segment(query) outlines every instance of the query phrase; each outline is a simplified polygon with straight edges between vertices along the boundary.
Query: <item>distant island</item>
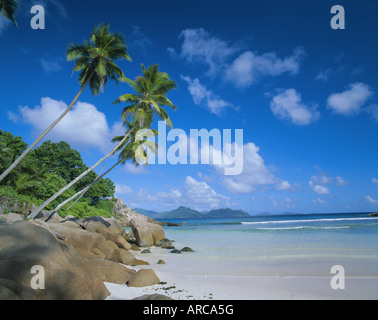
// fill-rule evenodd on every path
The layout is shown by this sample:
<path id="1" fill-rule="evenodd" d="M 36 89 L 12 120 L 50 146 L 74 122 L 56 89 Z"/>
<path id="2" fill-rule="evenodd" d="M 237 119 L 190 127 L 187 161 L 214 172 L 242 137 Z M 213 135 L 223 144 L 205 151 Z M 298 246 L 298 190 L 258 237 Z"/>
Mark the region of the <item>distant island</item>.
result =
<path id="1" fill-rule="evenodd" d="M 135 208 L 134 210 L 139 213 L 150 217 L 156 219 L 194 219 L 227 218 L 237 218 L 250 217 L 250 214 L 242 210 L 235 210 L 228 208 L 220 209 L 216 209 L 206 212 L 201 212 L 182 206 L 178 208 L 170 211 L 158 212 L 151 210 L 147 210 L 140 208 Z"/>

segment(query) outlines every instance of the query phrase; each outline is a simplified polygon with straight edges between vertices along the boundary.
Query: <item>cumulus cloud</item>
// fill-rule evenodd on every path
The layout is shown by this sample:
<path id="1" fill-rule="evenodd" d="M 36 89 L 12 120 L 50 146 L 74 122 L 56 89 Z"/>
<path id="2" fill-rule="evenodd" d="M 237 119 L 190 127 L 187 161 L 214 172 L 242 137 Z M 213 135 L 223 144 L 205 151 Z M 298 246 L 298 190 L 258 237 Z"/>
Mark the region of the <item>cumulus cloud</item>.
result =
<path id="1" fill-rule="evenodd" d="M 238 88 L 245 88 L 257 83 L 257 82 L 266 77 L 275 77 L 287 73 L 291 75 L 295 75 L 299 73 L 301 61 L 305 55 L 304 48 L 296 47 L 291 55 L 284 57 L 279 57 L 276 52 L 259 53 L 248 50 L 241 53 L 241 47 L 237 44 L 230 43 L 216 36 L 201 28 L 197 29 L 187 29 L 181 32 L 179 38 L 183 40 L 179 53 L 172 48 L 167 48 L 172 57 L 184 59 L 189 63 L 195 63 L 206 66 L 208 69 L 205 75 L 212 76 L 219 75 L 221 79 L 232 84 Z"/>
<path id="2" fill-rule="evenodd" d="M 186 206 L 196 210 L 202 211 L 238 205 L 228 197 L 218 193 L 210 186 L 205 182 L 197 180 L 190 176 L 187 176 L 183 186 L 179 188 L 174 188 L 168 191 L 161 191 L 153 193 L 146 189 L 140 189 L 137 194 L 134 195 L 132 200 L 136 206 L 141 205 L 145 205 L 149 203 L 153 203 L 155 207 L 157 206 L 161 208 L 169 209 L 173 209 L 179 206 Z"/>
<path id="3" fill-rule="evenodd" d="M 181 51 L 177 54 L 174 49 L 170 48 L 169 51 L 172 55 L 176 55 L 186 60 L 191 63 L 194 62 L 200 63 L 206 65 L 208 68 L 207 75 L 214 75 L 218 72 L 220 67 L 224 64 L 229 57 L 235 53 L 238 49 L 227 42 L 211 35 L 212 34 L 201 28 L 197 29 L 187 29 L 182 31 L 179 38 L 183 40 Z"/>
<path id="4" fill-rule="evenodd" d="M 84 102 L 79 101 L 57 125 L 52 130 L 46 138 L 55 141 L 65 141 L 75 146 L 97 148 L 104 152 L 109 151 L 111 145 L 110 141 L 112 137 L 125 133 L 120 123 L 114 123 L 112 127 L 108 125 L 105 114 L 99 111 L 94 105 Z M 56 100 L 46 97 L 41 99 L 40 105 L 33 108 L 27 106 L 19 107 L 19 113 L 8 112 L 9 118 L 14 121 L 20 121 L 31 125 L 38 136 L 67 109 L 67 104 L 60 100 Z"/>
<path id="5" fill-rule="evenodd" d="M 225 101 L 201 84 L 198 78 L 192 79 L 187 76 L 181 76 L 182 79 L 188 83 L 188 89 L 192 97 L 195 104 L 198 105 L 202 105 L 206 106 L 208 110 L 212 113 L 216 115 L 220 115 L 224 109 L 230 107 L 234 107 L 232 103 Z"/>
<path id="6" fill-rule="evenodd" d="M 369 86 L 363 83 L 353 83 L 348 86 L 347 90 L 340 93 L 335 93 L 330 95 L 327 101 L 327 107 L 335 113 L 347 116 L 355 115 L 360 111 L 362 106 L 371 98 L 374 92 L 372 90 Z"/>
<path id="7" fill-rule="evenodd" d="M 273 175 L 265 164 L 264 160 L 260 154 L 259 155 L 260 148 L 253 143 L 247 143 L 242 146 L 236 145 L 232 146 L 235 148 L 243 148 L 243 152 L 237 152 L 243 156 L 242 162 L 243 164 L 243 170 L 239 175 L 231 176 L 226 176 L 222 178 L 222 183 L 230 192 L 239 194 L 242 193 L 249 193 L 255 191 L 257 187 L 277 184 L 282 188 L 289 187 L 286 183 L 281 181 Z M 225 165 L 213 165 L 221 175 L 224 175 Z M 223 158 L 227 158 L 232 149 L 230 147 L 224 151 Z"/>
<path id="8" fill-rule="evenodd" d="M 312 176 L 309 182 L 309 185 L 312 190 L 318 194 L 324 195 L 332 193 L 331 192 L 330 188 L 326 186 L 328 185 L 345 186 L 349 184 L 349 182 L 344 179 L 340 176 L 332 177 L 328 176 L 326 173 L 322 172 L 320 174 Z"/>
<path id="9" fill-rule="evenodd" d="M 304 54 L 304 50 L 301 48 L 296 48 L 291 56 L 286 57 L 282 59 L 274 52 L 267 53 L 259 55 L 250 51 L 245 52 L 235 59 L 231 65 L 226 70 L 226 79 L 231 82 L 237 87 L 242 88 L 248 87 L 257 82 L 261 79 L 269 76 L 273 77 L 288 73 L 295 76 L 299 71 L 300 67 L 300 63 Z"/>
<path id="10" fill-rule="evenodd" d="M 116 183 L 115 186 L 116 190 L 115 188 L 115 193 L 119 195 L 126 194 L 131 194 L 133 192 L 132 188 L 124 184 L 120 184 Z"/>
<path id="11" fill-rule="evenodd" d="M 330 189 L 327 187 L 323 185 L 317 184 L 314 181 L 310 180 L 309 183 L 309 185 L 313 191 L 319 194 L 323 195 L 328 194 L 330 193 Z"/>
<path id="12" fill-rule="evenodd" d="M 271 110 L 276 117 L 280 119 L 289 121 L 297 125 L 303 126 L 304 125 L 308 125 L 314 122 L 320 118 L 320 114 L 317 110 L 317 105 L 312 103 L 303 104 L 301 95 L 294 89 L 288 89 L 283 92 L 278 94 L 272 98 L 270 105 Z"/>
<path id="13" fill-rule="evenodd" d="M 298 189 L 298 185 L 291 185 L 288 181 L 277 178 L 266 165 L 263 157 L 259 154 L 260 148 L 251 142 L 244 144 L 242 140 L 238 142 L 224 141 L 219 144 L 216 143 L 210 144 L 210 138 L 206 141 L 201 139 L 201 144 L 192 137 L 181 135 L 177 142 L 183 150 L 187 150 L 185 156 L 190 158 L 184 163 L 198 163 L 200 157 L 203 164 L 205 159 L 207 159 L 206 163 L 215 169 L 215 172 L 219 175 L 218 179 L 226 189 L 235 194 L 255 192 L 257 188 L 263 186 L 273 186 L 275 190 L 284 191 L 293 191 Z M 234 175 L 227 175 L 225 171 L 230 171 L 230 168 L 235 168 Z M 212 136 L 210 131 L 209 136 Z"/>
<path id="14" fill-rule="evenodd" d="M 289 181 L 283 180 L 281 181 L 274 186 L 276 190 L 282 191 L 291 190 L 293 189 L 293 186 L 288 182 Z"/>

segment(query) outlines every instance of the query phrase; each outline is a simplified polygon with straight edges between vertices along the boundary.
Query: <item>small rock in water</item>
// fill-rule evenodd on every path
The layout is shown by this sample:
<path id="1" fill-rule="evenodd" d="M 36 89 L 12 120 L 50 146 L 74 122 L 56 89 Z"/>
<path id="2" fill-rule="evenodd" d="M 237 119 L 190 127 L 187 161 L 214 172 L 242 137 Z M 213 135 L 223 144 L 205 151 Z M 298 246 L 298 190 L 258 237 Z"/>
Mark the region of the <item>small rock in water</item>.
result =
<path id="1" fill-rule="evenodd" d="M 143 254 L 150 253 L 152 252 L 148 249 L 145 249 L 140 252 Z"/>
<path id="2" fill-rule="evenodd" d="M 182 252 L 179 250 L 175 249 L 169 252 L 179 254 Z"/>
<path id="3" fill-rule="evenodd" d="M 194 252 L 194 250 L 193 250 L 189 247 L 185 247 L 180 250 L 183 252 Z"/>

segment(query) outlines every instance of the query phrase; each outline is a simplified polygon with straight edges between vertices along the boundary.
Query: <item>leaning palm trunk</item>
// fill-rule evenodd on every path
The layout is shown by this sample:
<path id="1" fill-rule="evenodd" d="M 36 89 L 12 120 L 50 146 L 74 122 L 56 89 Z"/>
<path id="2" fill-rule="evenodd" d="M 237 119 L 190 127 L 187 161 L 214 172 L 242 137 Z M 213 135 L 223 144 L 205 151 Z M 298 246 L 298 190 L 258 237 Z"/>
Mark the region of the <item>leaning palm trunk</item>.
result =
<path id="1" fill-rule="evenodd" d="M 134 126 L 125 136 L 113 149 L 113 150 L 104 157 L 100 159 L 97 163 L 90 168 L 85 171 L 55 194 L 47 200 L 32 212 L 29 216 L 29 218 L 33 218 L 34 219 L 41 211 L 53 201 L 63 193 L 66 191 L 73 185 L 79 181 L 88 174 L 92 171 L 104 161 L 114 154 L 123 144 L 127 139 L 134 129 L 135 130 L 138 126 Z"/>
<path id="2" fill-rule="evenodd" d="M 55 208 L 52 212 L 50 216 L 51 216 L 63 207 L 63 206 L 77 198 L 75 202 L 68 208 L 66 209 L 68 210 L 76 204 L 92 186 L 96 183 L 102 178 L 106 175 L 117 166 L 125 159 L 123 157 L 123 159 L 119 161 L 108 170 L 100 176 L 99 176 L 90 184 L 78 192 L 68 199 L 64 201 Z"/>
<path id="3" fill-rule="evenodd" d="M 67 109 L 40 135 L 19 157 L 0 175 L 0 183 L 25 157 L 26 157 L 37 144 L 55 127 L 72 108 L 84 90 L 86 86 L 89 82 L 93 74 L 92 75 L 86 82 L 85 82 L 76 96 Z"/>

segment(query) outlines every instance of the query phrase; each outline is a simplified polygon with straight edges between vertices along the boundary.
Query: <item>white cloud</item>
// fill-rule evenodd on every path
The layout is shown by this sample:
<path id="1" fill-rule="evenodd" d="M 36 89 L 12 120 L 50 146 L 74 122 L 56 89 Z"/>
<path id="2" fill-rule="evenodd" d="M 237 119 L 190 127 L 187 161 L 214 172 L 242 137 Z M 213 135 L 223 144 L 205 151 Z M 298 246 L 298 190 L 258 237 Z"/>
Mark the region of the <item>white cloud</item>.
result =
<path id="1" fill-rule="evenodd" d="M 317 75 L 315 78 L 315 80 L 323 81 L 324 82 L 328 82 L 329 78 L 330 77 L 332 73 L 332 69 L 330 68 L 329 68 L 325 70 L 321 70 Z"/>
<path id="2" fill-rule="evenodd" d="M 45 138 L 55 141 L 65 141 L 75 146 L 98 148 L 103 152 L 110 151 L 110 148 L 113 146 L 110 141 L 113 137 L 124 133 L 120 123 L 114 123 L 112 127 L 108 125 L 105 114 L 99 111 L 94 105 L 84 102 L 79 101 L 75 105 L 68 113 L 52 130 Z M 40 134 L 66 110 L 67 106 L 65 102 L 47 97 L 41 99 L 41 105 L 31 108 L 27 106 L 19 107 L 19 114 L 8 112 L 9 118 L 14 121 L 20 121 L 32 125 L 36 134 Z"/>
<path id="3" fill-rule="evenodd" d="M 197 143 L 189 138 L 186 141 L 184 138 L 179 140 L 183 143 L 185 148 L 191 148 L 188 154 L 191 159 L 198 159 L 199 155 L 203 158 L 209 159 L 209 165 L 214 167 L 222 184 L 226 189 L 235 194 L 249 193 L 256 191 L 257 187 L 273 185 L 276 190 L 283 191 L 292 191 L 298 189 L 298 185 L 293 185 L 285 180 L 281 180 L 273 175 L 270 170 L 265 164 L 264 160 L 260 154 L 260 148 L 253 143 L 248 143 L 241 145 L 234 142 L 230 143 L 226 142 L 221 146 L 210 145 L 201 141 L 200 150 L 196 150 Z M 240 165 L 240 174 L 234 175 L 225 175 L 226 169 L 232 167 L 239 168 Z"/>
<path id="4" fill-rule="evenodd" d="M 330 189 L 327 187 L 323 185 L 317 184 L 312 181 L 309 181 L 309 185 L 313 191 L 319 194 L 325 195 L 330 193 Z"/>
<path id="5" fill-rule="evenodd" d="M 225 41 L 213 36 L 208 32 L 201 28 L 196 29 L 187 29 L 181 32 L 180 37 L 183 41 L 179 57 L 186 59 L 189 62 L 198 62 L 208 66 L 208 75 L 214 75 L 218 72 L 220 67 L 225 63 L 226 59 L 236 52 L 237 48 L 230 45 Z M 175 52 L 173 49 L 169 49 L 171 54 Z"/>
<path id="6" fill-rule="evenodd" d="M 334 179 L 336 180 L 336 185 L 339 186 L 345 186 L 349 184 L 348 181 L 344 180 L 342 177 L 338 176 Z"/>
<path id="7" fill-rule="evenodd" d="M 115 189 L 115 193 L 119 195 L 122 194 L 129 194 L 133 192 L 132 188 L 126 185 L 122 184 L 120 184 L 116 183 L 115 185 L 116 191 Z"/>
<path id="8" fill-rule="evenodd" d="M 155 207 L 163 208 L 161 210 L 178 208 L 180 206 L 186 206 L 196 210 L 203 211 L 219 208 L 230 207 L 238 205 L 229 198 L 218 193 L 205 182 L 197 180 L 188 175 L 185 180 L 184 185 L 180 188 L 172 189 L 168 191 L 160 191 L 152 194 L 146 189 L 140 189 L 136 195 L 133 195 L 132 201 L 137 205 L 144 206 L 149 203 L 153 203 Z"/>
<path id="9" fill-rule="evenodd" d="M 365 198 L 369 203 L 374 204 L 378 204 L 378 200 L 376 200 L 369 196 L 365 196 Z"/>
<path id="10" fill-rule="evenodd" d="M 260 186 L 269 185 L 280 183 L 279 179 L 276 178 L 265 165 L 264 160 L 259 153 L 260 149 L 253 143 L 248 143 L 243 146 L 235 145 L 234 148 L 243 148 L 243 152 L 238 154 L 243 154 L 243 170 L 241 174 L 233 176 L 227 176 L 222 179 L 224 185 L 231 193 L 249 193 L 256 190 L 256 187 Z M 213 165 L 221 175 L 224 175 L 225 165 Z M 224 152 L 223 159 L 227 158 L 230 155 L 226 154 L 232 150 L 230 148 Z"/>
<path id="11" fill-rule="evenodd" d="M 378 179 L 376 178 L 372 178 L 372 183 L 377 186 L 378 186 Z"/>
<path id="12" fill-rule="evenodd" d="M 61 58 L 55 58 L 45 59 L 41 58 L 40 61 L 43 69 L 45 73 L 51 73 L 59 71 L 62 69 L 62 65 L 63 59 Z"/>
<path id="13" fill-rule="evenodd" d="M 284 180 L 282 181 L 281 181 L 275 185 L 275 189 L 281 191 L 288 190 L 292 190 L 293 188 L 293 187 L 288 181 Z"/>
<path id="14" fill-rule="evenodd" d="M 327 108 L 332 110 L 334 113 L 343 115 L 348 116 L 357 114 L 361 109 L 361 108 L 369 99 L 373 94 L 372 89 L 367 85 L 363 83 L 353 83 L 348 86 L 348 89 L 340 93 L 335 93 L 330 95 L 327 101 Z"/>
<path id="15" fill-rule="evenodd" d="M 259 55 L 250 51 L 244 52 L 237 58 L 233 62 L 226 70 L 226 79 L 231 82 L 237 87 L 242 88 L 248 87 L 257 82 L 264 77 L 271 76 L 278 76 L 287 73 L 295 75 L 299 72 L 300 66 L 300 62 L 304 54 L 304 50 L 300 48 L 297 48 L 292 55 L 283 59 L 279 58 L 275 52 L 267 53 Z"/>
<path id="16" fill-rule="evenodd" d="M 248 50 L 236 56 L 242 49 L 239 45 L 230 43 L 213 35 L 201 28 L 197 29 L 187 29 L 182 31 L 179 38 L 183 40 L 179 54 L 172 48 L 167 48 L 172 58 L 180 58 L 185 60 L 190 63 L 196 63 L 204 65 L 208 68 L 206 75 L 214 77 L 215 75 L 239 88 L 246 88 L 256 83 L 265 77 L 272 77 L 279 76 L 285 73 L 292 75 L 296 75 L 299 71 L 301 61 L 305 54 L 304 49 L 299 47 L 294 49 L 292 55 L 282 58 L 278 56 L 276 52 L 271 52 L 259 54 Z"/>
<path id="17" fill-rule="evenodd" d="M 303 104 L 301 96 L 295 89 L 288 89 L 283 92 L 273 97 L 270 106 L 271 110 L 276 117 L 283 120 L 287 120 L 297 125 L 308 125 L 312 123 L 320 118 L 320 114 L 317 110 L 317 105 L 313 104 Z"/>
<path id="18" fill-rule="evenodd" d="M 327 202 L 319 198 L 317 198 L 316 201 L 313 201 L 321 204 L 325 204 Z"/>
<path id="19" fill-rule="evenodd" d="M 210 112 L 216 115 L 220 115 L 224 109 L 230 107 L 234 107 L 232 104 L 222 99 L 204 86 L 200 82 L 198 78 L 192 79 L 187 76 L 181 76 L 182 79 L 188 83 L 188 90 L 192 96 L 193 100 L 196 105 L 204 105 L 208 108 Z"/>
<path id="20" fill-rule="evenodd" d="M 146 166 L 145 165 L 141 165 L 137 166 L 135 164 L 128 162 L 124 165 L 125 172 L 136 175 L 139 174 L 145 174 L 149 173 Z"/>
<path id="21" fill-rule="evenodd" d="M 329 176 L 326 173 L 322 172 L 318 175 L 315 175 L 310 178 L 309 184 L 310 188 L 315 192 L 319 194 L 325 195 L 326 194 L 330 194 L 331 192 L 330 188 L 325 185 L 347 186 L 350 183 L 342 178 L 342 177 L 338 176 L 334 178 Z"/>

